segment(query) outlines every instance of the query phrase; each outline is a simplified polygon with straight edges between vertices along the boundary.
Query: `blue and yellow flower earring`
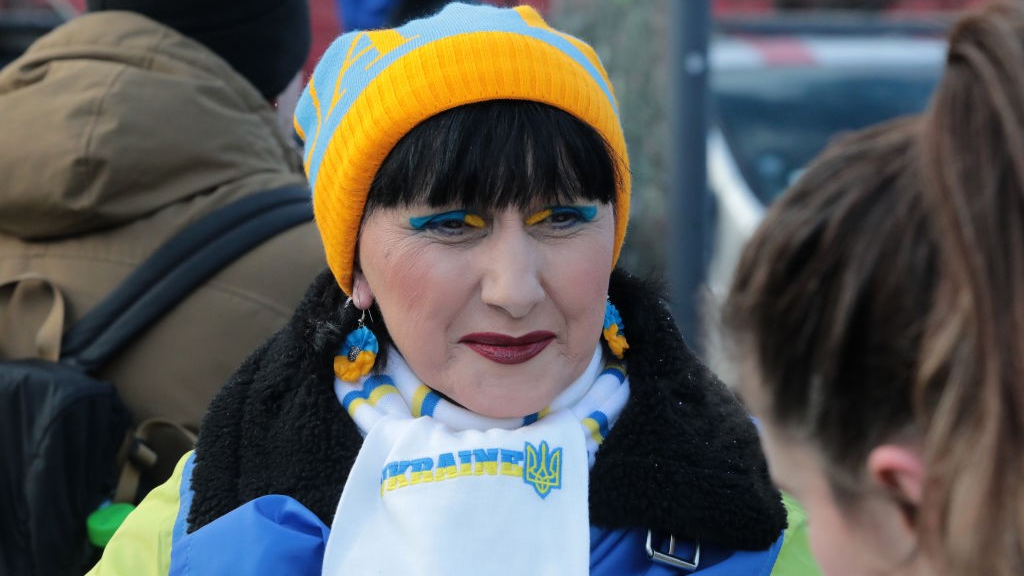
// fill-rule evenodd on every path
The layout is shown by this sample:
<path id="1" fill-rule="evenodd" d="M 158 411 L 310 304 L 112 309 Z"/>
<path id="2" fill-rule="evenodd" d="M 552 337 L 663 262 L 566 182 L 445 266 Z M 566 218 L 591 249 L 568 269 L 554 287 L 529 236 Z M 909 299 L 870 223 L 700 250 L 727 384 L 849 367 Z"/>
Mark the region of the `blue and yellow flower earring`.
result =
<path id="1" fill-rule="evenodd" d="M 358 327 L 347 335 L 338 355 L 334 358 L 334 370 L 337 377 L 345 382 L 356 382 L 369 373 L 373 367 L 379 350 L 378 340 L 371 330 L 365 326 L 365 319 L 367 311 L 363 310 L 358 322 Z"/>
<path id="2" fill-rule="evenodd" d="M 613 355 L 618 359 L 622 359 L 624 355 L 624 351 L 629 347 L 623 332 L 623 323 L 619 312 L 611 302 L 607 299 L 603 329 L 603 335 Z"/>

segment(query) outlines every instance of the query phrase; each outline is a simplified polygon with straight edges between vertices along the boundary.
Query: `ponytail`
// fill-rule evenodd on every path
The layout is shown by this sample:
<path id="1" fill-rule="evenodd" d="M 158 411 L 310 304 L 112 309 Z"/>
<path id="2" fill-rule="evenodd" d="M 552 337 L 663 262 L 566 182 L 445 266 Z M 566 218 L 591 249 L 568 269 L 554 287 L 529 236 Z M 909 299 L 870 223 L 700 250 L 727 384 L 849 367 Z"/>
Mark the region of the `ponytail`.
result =
<path id="1" fill-rule="evenodd" d="M 952 31 L 945 74 L 922 124 L 922 155 L 923 201 L 933 223 L 938 250 L 938 274 L 934 304 L 923 339 L 913 399 L 920 426 L 925 432 L 925 455 L 929 477 L 922 510 L 933 516 L 925 519 L 925 546 L 944 557 L 946 574 L 1020 575 L 1024 570 L 1024 238 L 1024 6 L 1006 2 L 962 19 Z"/>
<path id="2" fill-rule="evenodd" d="M 864 488 L 865 461 L 873 448 L 900 436 L 921 439 L 927 475 L 917 523 L 922 552 L 945 574 L 1024 575 L 1024 2 L 994 5 L 964 18 L 952 29 L 946 71 L 928 110 L 923 115 L 884 124 L 836 140 L 770 209 L 742 255 L 723 314 L 724 326 L 742 358 L 758 373 L 757 390 L 763 414 L 791 437 L 807 442 L 821 454 L 837 502 L 854 502 Z"/>

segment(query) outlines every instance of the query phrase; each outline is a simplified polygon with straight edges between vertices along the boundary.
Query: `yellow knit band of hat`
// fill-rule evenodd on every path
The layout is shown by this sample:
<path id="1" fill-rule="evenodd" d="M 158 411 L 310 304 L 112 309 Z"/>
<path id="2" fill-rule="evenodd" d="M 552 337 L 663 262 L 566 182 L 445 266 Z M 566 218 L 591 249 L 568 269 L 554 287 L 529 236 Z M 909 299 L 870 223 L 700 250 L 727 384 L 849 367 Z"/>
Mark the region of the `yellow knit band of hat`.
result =
<path id="1" fill-rule="evenodd" d="M 500 99 L 527 100 L 547 104 L 568 112 L 595 129 L 606 140 L 615 155 L 621 180 L 616 191 L 616 224 L 613 262 L 618 258 L 628 222 L 630 179 L 626 147 L 609 81 L 595 53 L 583 42 L 550 29 L 532 8 L 500 9 L 488 6 L 451 5 L 437 15 L 397 29 L 347 34 L 336 40 L 317 67 L 296 111 L 296 130 L 305 142 L 305 161 L 313 192 L 314 211 L 329 265 L 342 290 L 351 294 L 356 245 L 367 194 L 378 169 L 397 142 L 423 120 L 461 105 Z M 418 22 L 441 28 L 440 36 L 413 46 L 419 36 L 414 34 Z M 557 36 L 560 46 L 530 36 L 530 27 L 547 37 Z M 444 36 L 443 26 L 458 18 L 458 32 Z M 388 55 L 404 47 L 409 48 L 387 62 Z M 500 17 L 501 21 L 489 29 L 489 19 Z M 574 55 L 567 54 L 565 47 L 579 51 Z M 514 29 L 518 23 L 528 32 L 524 33 Z M 511 14 L 519 21 L 508 24 Z M 580 65 L 581 57 L 591 65 Z M 464 19 L 475 19 L 468 26 Z"/>

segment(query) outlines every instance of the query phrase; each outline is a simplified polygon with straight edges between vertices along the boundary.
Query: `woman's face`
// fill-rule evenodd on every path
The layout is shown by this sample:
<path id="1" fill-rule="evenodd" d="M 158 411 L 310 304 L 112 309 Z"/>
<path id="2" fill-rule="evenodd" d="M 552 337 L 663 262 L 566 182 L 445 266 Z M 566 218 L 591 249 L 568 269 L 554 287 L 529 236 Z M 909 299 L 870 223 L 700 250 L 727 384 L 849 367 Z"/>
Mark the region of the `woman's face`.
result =
<path id="1" fill-rule="evenodd" d="M 759 419 L 759 432 L 772 477 L 778 487 L 798 501 L 806 513 L 810 548 L 824 576 L 909 576 L 930 575 L 935 574 L 923 556 L 915 553 L 916 545 L 903 520 L 900 508 L 888 497 L 865 483 L 865 489 L 851 501 L 839 502 L 830 484 L 827 467 L 818 450 L 806 441 L 788 434 L 773 422 L 764 409 L 765 405 L 759 387 L 750 383 L 754 378 L 744 378 L 743 397 Z"/>
<path id="2" fill-rule="evenodd" d="M 479 214 L 456 207 L 439 209 L 422 205 L 374 211 L 362 224 L 354 291 L 357 303 L 368 305 L 368 295 L 377 301 L 396 347 L 419 378 L 429 386 L 476 413 L 493 417 L 519 417 L 542 410 L 584 371 L 592 357 L 601 333 L 614 244 L 614 215 L 611 205 L 582 201 L 574 205 L 540 206 L 524 211 L 509 209 L 490 214 Z"/>
<path id="3" fill-rule="evenodd" d="M 898 575 L 898 571 L 880 570 L 893 567 L 879 562 L 879 556 L 873 545 L 873 541 L 860 520 L 837 503 L 829 486 L 822 463 L 812 448 L 804 443 L 781 435 L 770 423 L 762 419 L 761 424 L 762 444 L 769 462 L 772 476 L 777 485 L 800 503 L 807 515 L 807 530 L 811 550 L 824 576 L 837 576 Z"/>

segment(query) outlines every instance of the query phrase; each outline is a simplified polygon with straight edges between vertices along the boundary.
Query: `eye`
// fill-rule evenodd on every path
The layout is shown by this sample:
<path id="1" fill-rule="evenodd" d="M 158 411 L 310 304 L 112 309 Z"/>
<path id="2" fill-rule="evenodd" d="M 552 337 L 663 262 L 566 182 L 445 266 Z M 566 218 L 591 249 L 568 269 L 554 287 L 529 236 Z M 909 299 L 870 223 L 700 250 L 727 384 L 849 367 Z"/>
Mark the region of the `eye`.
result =
<path id="1" fill-rule="evenodd" d="M 587 221 L 578 210 L 569 208 L 557 208 L 552 211 L 549 221 L 555 224 L 566 224 Z"/>
<path id="2" fill-rule="evenodd" d="M 455 233 L 463 229 L 466 225 L 463 219 L 453 218 L 443 218 L 439 219 L 435 219 L 426 224 L 423 229 L 434 231 L 439 231 L 443 233 Z"/>
<path id="3" fill-rule="evenodd" d="M 485 226 L 484 220 L 479 216 L 463 210 L 459 210 L 418 217 L 410 218 L 410 225 L 415 229 L 449 237 L 458 236 L 470 229 L 479 229 Z"/>
<path id="4" fill-rule="evenodd" d="M 526 225 L 533 225 L 545 223 L 557 229 L 566 229 L 571 228 L 579 224 L 592 221 L 596 216 L 597 208 L 593 206 L 552 206 L 536 213 L 525 219 Z"/>

